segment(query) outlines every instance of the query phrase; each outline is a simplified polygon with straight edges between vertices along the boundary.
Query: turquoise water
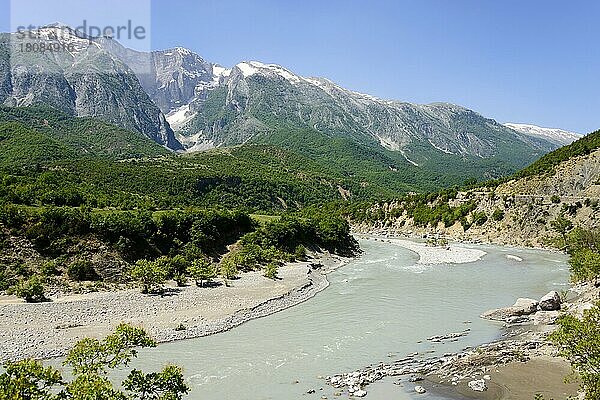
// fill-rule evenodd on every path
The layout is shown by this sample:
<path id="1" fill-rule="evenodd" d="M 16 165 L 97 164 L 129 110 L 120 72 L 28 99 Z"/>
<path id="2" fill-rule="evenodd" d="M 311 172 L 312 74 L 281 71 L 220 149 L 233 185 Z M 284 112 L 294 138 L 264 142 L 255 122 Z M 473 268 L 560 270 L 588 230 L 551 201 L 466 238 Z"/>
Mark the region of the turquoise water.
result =
<path id="1" fill-rule="evenodd" d="M 142 352 L 134 365 L 150 371 L 171 362 L 182 365 L 192 390 L 188 399 L 220 400 L 319 399 L 324 395 L 331 399 L 334 392 L 319 377 L 352 370 L 417 351 L 434 350 L 439 353 L 457 351 L 467 346 L 481 344 L 497 337 L 500 332 L 498 324 L 478 319 L 478 315 L 488 309 L 512 304 L 517 297 L 539 297 L 551 290 L 564 290 L 567 286 L 568 274 L 565 256 L 542 251 L 477 246 L 489 253 L 481 260 L 469 264 L 424 266 L 416 264 L 417 255 L 396 245 L 364 239 L 361 243 L 364 255 L 330 275 L 331 286 L 309 301 L 280 313 L 245 324 L 229 332 L 208 337 L 160 345 L 157 349 Z M 368 388 L 368 400 L 409 399 L 411 395 L 394 385 L 382 383 Z M 457 342 L 444 344 L 430 344 L 425 338 L 435 335 L 461 331 L 471 327 L 471 333 Z M 523 263 L 506 259 L 507 253 L 522 257 Z M 305 394 L 309 389 L 316 389 L 316 394 Z"/>

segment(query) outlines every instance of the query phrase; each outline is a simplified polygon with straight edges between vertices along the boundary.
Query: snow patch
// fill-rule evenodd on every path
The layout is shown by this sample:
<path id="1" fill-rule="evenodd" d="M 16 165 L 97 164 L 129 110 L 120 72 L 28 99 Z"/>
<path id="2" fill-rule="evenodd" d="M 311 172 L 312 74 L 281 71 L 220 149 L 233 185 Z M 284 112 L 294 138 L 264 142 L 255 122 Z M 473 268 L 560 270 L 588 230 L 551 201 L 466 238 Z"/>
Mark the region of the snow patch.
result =
<path id="1" fill-rule="evenodd" d="M 504 125 L 518 132 L 528 135 L 542 138 L 564 145 L 569 144 L 581 138 L 583 136 L 577 133 L 556 128 L 547 128 L 529 124 L 511 123 L 505 123 Z"/>
<path id="2" fill-rule="evenodd" d="M 225 76 L 229 76 L 229 75 L 231 72 L 231 70 L 226 68 L 219 65 L 213 65 L 212 68 L 212 74 L 218 77 Z"/>
<path id="3" fill-rule="evenodd" d="M 240 69 L 244 77 L 248 77 L 258 73 L 260 68 L 254 65 L 258 63 L 256 62 L 243 62 L 236 65 L 237 68 Z"/>
<path id="4" fill-rule="evenodd" d="M 188 104 L 175 109 L 170 112 L 166 115 L 166 119 L 174 130 L 176 130 L 183 125 L 192 119 L 197 113 L 190 113 L 190 105 Z"/>
<path id="5" fill-rule="evenodd" d="M 185 136 L 180 134 L 176 134 L 176 136 L 179 141 L 184 147 L 187 153 L 203 151 L 209 150 L 217 147 L 213 141 L 208 139 L 204 137 L 203 130 L 193 135 Z"/>

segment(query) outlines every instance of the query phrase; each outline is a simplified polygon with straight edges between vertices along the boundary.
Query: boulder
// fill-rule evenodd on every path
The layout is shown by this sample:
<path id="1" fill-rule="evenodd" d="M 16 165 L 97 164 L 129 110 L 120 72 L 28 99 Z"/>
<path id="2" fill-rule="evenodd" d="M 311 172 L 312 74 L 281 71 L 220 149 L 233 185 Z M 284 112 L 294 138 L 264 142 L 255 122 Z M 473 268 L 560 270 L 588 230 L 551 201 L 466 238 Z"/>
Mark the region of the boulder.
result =
<path id="1" fill-rule="evenodd" d="M 415 389 L 414 389 L 416 393 L 421 394 L 422 394 L 426 393 L 426 389 L 424 387 L 420 386 L 415 386 Z"/>
<path id="2" fill-rule="evenodd" d="M 485 380 L 483 379 L 479 379 L 481 380 L 475 380 L 468 382 L 468 386 L 471 390 L 479 392 L 482 392 L 487 390 L 487 385 Z"/>
<path id="3" fill-rule="evenodd" d="M 526 298 L 519 298 L 512 307 L 522 310 L 521 316 L 522 315 L 529 315 L 536 312 L 537 311 L 538 303 L 537 301 L 532 299 Z"/>
<path id="4" fill-rule="evenodd" d="M 481 315 L 482 318 L 487 319 L 501 321 L 505 321 L 512 317 L 518 317 L 528 315 L 535 313 L 538 307 L 538 303 L 536 300 L 524 298 L 519 298 L 513 306 L 491 310 L 486 312 Z"/>
<path id="5" fill-rule="evenodd" d="M 353 397 L 365 397 L 367 394 L 367 392 L 361 389 L 357 391 L 356 390 L 353 394 Z"/>
<path id="6" fill-rule="evenodd" d="M 561 306 L 561 299 L 559 293 L 556 291 L 552 291 L 547 294 L 541 298 L 538 307 L 539 311 L 553 311 L 560 310 Z"/>

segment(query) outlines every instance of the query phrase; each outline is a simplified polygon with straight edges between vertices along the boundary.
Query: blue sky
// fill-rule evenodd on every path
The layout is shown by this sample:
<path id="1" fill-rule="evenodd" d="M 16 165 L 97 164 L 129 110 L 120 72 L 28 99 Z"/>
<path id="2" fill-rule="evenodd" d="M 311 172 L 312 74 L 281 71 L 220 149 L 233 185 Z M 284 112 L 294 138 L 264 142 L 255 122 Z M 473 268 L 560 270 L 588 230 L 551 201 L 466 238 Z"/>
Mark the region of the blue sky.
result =
<path id="1" fill-rule="evenodd" d="M 188 47 L 210 61 L 230 66 L 246 59 L 280 64 L 302 75 L 326 77 L 348 88 L 386 98 L 422 103 L 446 101 L 466 106 L 501 122 L 524 122 L 573 130 L 583 133 L 600 128 L 600 81 L 598 77 L 600 69 L 600 1 L 513 0 L 369 0 L 260 0 L 254 1 L 224 0 L 152 0 L 152 48 L 158 49 L 179 46 Z M 3 12 L 0 27 L 4 31 L 9 30 L 8 12 Z M 0 0 L 6 10 L 9 0 Z"/>

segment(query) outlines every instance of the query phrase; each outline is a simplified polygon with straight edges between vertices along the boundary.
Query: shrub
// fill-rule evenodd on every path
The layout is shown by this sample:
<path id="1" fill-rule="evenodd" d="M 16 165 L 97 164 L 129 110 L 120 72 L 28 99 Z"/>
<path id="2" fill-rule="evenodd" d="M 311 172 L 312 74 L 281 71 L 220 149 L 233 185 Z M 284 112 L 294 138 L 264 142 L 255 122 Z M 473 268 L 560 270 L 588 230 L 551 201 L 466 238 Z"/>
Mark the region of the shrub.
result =
<path id="1" fill-rule="evenodd" d="M 483 212 L 473 212 L 472 217 L 472 223 L 477 225 L 480 226 L 484 225 L 488 218 L 485 212 L 481 211 Z"/>
<path id="2" fill-rule="evenodd" d="M 264 276 L 270 279 L 274 280 L 278 279 L 278 272 L 279 264 L 276 262 L 271 262 L 266 265 L 264 272 Z"/>
<path id="3" fill-rule="evenodd" d="M 307 251 L 305 247 L 302 245 L 298 245 L 295 250 L 294 253 L 294 258 L 301 261 L 306 260 L 307 255 Z"/>
<path id="4" fill-rule="evenodd" d="M 96 281 L 100 279 L 99 275 L 96 272 L 91 262 L 86 260 L 77 260 L 70 264 L 67 270 L 67 274 L 69 278 L 75 281 Z"/>
<path id="5" fill-rule="evenodd" d="M 600 398 L 600 311 L 599 304 L 597 304 L 589 310 L 584 311 L 583 319 L 579 319 L 572 315 L 568 314 L 561 317 L 558 321 L 559 328 L 549 336 L 553 342 L 560 350 L 560 355 L 568 359 L 573 369 L 577 374 L 584 392 L 586 400 L 594 400 Z"/>
<path id="6" fill-rule="evenodd" d="M 53 276 L 59 275 L 60 271 L 58 267 L 58 263 L 54 260 L 45 263 L 41 266 L 40 271 L 43 275 L 48 277 Z"/>
<path id="7" fill-rule="evenodd" d="M 561 203 L 561 199 L 558 195 L 555 195 L 551 196 L 551 202 L 555 204 L 557 204 Z"/>
<path id="8" fill-rule="evenodd" d="M 505 213 L 504 211 L 498 208 L 496 209 L 495 209 L 492 215 L 492 219 L 497 222 L 502 220 L 504 219 Z"/>
<path id="9" fill-rule="evenodd" d="M 168 272 L 161 263 L 154 262 L 146 260 L 138 260 L 131 269 L 130 274 L 132 278 L 139 282 L 142 286 L 142 293 L 146 294 L 160 292 L 162 291 L 162 285 L 167 278 Z"/>
<path id="10" fill-rule="evenodd" d="M 187 277 L 186 276 L 188 268 L 190 264 L 184 256 L 180 255 L 176 255 L 175 257 L 171 257 L 163 256 L 154 261 L 156 262 L 161 269 L 167 271 L 167 278 L 173 279 L 177 284 L 179 286 L 184 286 L 187 281 Z"/>
<path id="11" fill-rule="evenodd" d="M 204 282 L 210 283 L 211 279 L 212 279 L 216 276 L 216 272 L 215 267 L 210 261 L 204 258 L 194 260 L 188 268 L 188 272 L 191 277 L 196 281 L 196 286 L 204 286 Z"/>
<path id="12" fill-rule="evenodd" d="M 35 275 L 28 279 L 20 281 L 16 286 L 12 288 L 11 292 L 17 296 L 23 298 L 26 302 L 30 303 L 34 303 L 43 302 L 48 300 L 45 296 L 45 290 L 44 285 L 42 281 L 39 276 Z"/>
<path id="13" fill-rule="evenodd" d="M 236 254 L 229 254 L 223 258 L 220 264 L 220 273 L 227 283 L 228 280 L 231 280 L 236 278 L 238 274 L 238 265 L 236 262 Z"/>
<path id="14" fill-rule="evenodd" d="M 580 249 L 573 253 L 569 261 L 572 278 L 572 280 L 576 282 L 587 281 L 597 281 L 600 274 L 600 254 L 588 249 Z"/>

